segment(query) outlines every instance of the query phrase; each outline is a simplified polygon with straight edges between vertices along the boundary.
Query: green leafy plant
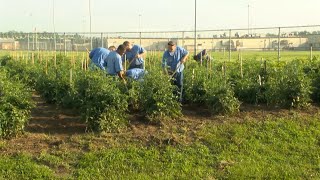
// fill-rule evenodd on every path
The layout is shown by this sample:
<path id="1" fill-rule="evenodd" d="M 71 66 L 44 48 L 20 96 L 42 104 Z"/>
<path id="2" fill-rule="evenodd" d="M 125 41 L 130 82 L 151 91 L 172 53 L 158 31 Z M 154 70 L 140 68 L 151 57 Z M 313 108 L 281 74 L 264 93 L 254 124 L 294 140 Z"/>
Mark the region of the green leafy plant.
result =
<path id="1" fill-rule="evenodd" d="M 128 105 L 127 96 L 121 92 L 117 85 L 116 81 L 111 77 L 103 77 L 101 72 L 88 72 L 77 80 L 75 84 L 81 104 L 80 110 L 81 108 L 82 115 L 91 129 L 99 131 L 116 131 L 124 127 L 128 122 L 127 117 Z"/>
<path id="2" fill-rule="evenodd" d="M 31 110 L 34 105 L 31 98 L 31 94 L 23 84 L 17 81 L 12 82 L 11 80 L 6 77 L 6 72 L 0 70 L 0 137 L 10 137 L 22 132 L 26 123 L 27 123 L 30 117 Z"/>
<path id="3" fill-rule="evenodd" d="M 312 87 L 310 78 L 305 75 L 301 68 L 302 64 L 298 61 L 294 61 L 281 68 L 274 68 L 269 77 L 267 84 L 266 97 L 268 104 L 275 105 L 283 107 L 288 107 L 301 108 L 308 107 L 311 100 L 310 98 L 311 92 Z"/>
<path id="4" fill-rule="evenodd" d="M 177 88 L 171 84 L 169 77 L 163 74 L 159 71 L 155 71 L 148 74 L 141 83 L 140 94 L 139 100 L 142 110 L 149 121 L 156 122 L 160 122 L 161 120 L 172 119 L 176 118 L 182 115 L 181 112 L 181 105 L 178 101 L 178 98 L 173 95 L 173 91 Z"/>

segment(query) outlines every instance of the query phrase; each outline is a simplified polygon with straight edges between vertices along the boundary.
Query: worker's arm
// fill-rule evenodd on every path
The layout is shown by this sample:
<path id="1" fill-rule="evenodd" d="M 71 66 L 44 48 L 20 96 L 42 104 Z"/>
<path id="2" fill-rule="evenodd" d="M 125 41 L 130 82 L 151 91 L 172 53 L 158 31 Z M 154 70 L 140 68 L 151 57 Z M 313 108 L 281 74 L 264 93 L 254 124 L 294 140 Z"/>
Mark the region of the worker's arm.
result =
<path id="1" fill-rule="evenodd" d="M 118 74 L 119 78 L 125 82 L 126 82 L 125 77 L 124 73 L 125 75 L 124 71 L 120 71 L 116 74 Z"/>
<path id="2" fill-rule="evenodd" d="M 143 52 L 139 54 L 137 53 L 135 57 L 136 58 L 141 58 L 145 56 L 146 55 L 146 51 Z"/>
<path id="3" fill-rule="evenodd" d="M 116 62 L 117 62 L 115 65 L 115 69 L 120 79 L 124 81 L 125 82 L 126 82 L 125 79 L 125 73 L 122 65 L 122 61 L 121 57 L 119 57 Z"/>
<path id="4" fill-rule="evenodd" d="M 180 61 L 182 65 L 184 63 L 185 63 L 189 54 L 189 53 L 190 52 L 186 51 L 184 56 L 182 57 Z"/>
<path id="5" fill-rule="evenodd" d="M 143 47 L 139 46 L 138 53 L 136 54 L 136 58 L 143 58 L 145 56 L 146 52 L 146 51 Z"/>

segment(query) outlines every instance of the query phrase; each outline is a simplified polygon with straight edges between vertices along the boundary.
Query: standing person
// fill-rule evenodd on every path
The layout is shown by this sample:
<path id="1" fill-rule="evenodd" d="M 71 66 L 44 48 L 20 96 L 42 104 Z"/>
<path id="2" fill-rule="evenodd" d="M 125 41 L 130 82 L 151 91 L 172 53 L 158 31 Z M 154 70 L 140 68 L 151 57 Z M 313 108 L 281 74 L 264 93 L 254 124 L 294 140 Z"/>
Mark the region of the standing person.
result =
<path id="1" fill-rule="evenodd" d="M 122 64 L 122 57 L 125 53 L 126 50 L 124 45 L 119 45 L 116 51 L 110 52 L 106 60 L 107 60 L 107 71 L 109 75 L 113 76 L 117 76 L 122 80 L 125 82 L 126 82 L 124 76 L 125 75 L 124 70 Z"/>
<path id="2" fill-rule="evenodd" d="M 189 54 L 189 52 L 183 48 L 179 46 L 175 46 L 177 45 L 172 41 L 169 41 L 167 45 L 168 49 L 164 52 L 162 60 L 162 67 L 165 73 L 170 75 L 173 79 L 173 84 L 177 86 L 179 90 L 178 93 L 180 93 L 180 99 L 179 97 L 180 102 L 182 101 L 183 85 L 183 76 L 184 64 L 186 61 Z M 169 72 L 167 69 L 168 65 L 169 67 Z"/>
<path id="3" fill-rule="evenodd" d="M 89 54 L 89 58 L 91 59 L 91 62 L 89 66 L 91 70 L 99 69 L 104 70 L 106 70 L 106 59 L 110 52 L 115 50 L 115 46 L 110 46 L 108 49 L 102 48 L 101 47 L 93 49 Z"/>
<path id="4" fill-rule="evenodd" d="M 129 69 L 137 68 L 144 69 L 144 60 L 143 58 L 146 53 L 146 50 L 142 47 L 138 45 L 133 45 L 128 41 L 126 41 L 122 44 L 125 46 L 126 50 L 126 60 L 129 60 Z"/>

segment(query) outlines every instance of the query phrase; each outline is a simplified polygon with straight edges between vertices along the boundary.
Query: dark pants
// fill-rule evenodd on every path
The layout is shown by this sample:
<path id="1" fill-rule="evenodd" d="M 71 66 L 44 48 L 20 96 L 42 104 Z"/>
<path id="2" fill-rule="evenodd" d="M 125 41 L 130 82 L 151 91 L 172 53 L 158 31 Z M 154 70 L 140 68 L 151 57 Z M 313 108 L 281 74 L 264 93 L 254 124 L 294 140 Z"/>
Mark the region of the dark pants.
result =
<path id="1" fill-rule="evenodd" d="M 183 72 L 178 72 L 180 73 L 176 73 L 173 77 L 173 81 L 171 82 L 179 88 L 173 93 L 178 96 L 180 102 L 182 102 L 183 98 L 182 99 L 183 95 L 183 79 L 184 77 Z"/>

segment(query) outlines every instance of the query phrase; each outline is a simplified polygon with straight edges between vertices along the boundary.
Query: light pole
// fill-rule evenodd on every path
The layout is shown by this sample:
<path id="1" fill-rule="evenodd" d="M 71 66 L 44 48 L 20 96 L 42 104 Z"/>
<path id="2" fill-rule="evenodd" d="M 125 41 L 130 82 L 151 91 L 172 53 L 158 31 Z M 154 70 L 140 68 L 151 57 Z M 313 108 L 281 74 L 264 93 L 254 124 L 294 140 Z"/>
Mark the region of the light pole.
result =
<path id="1" fill-rule="evenodd" d="M 56 53 L 56 41 L 55 26 L 55 2 L 56 1 L 52 0 L 53 7 L 52 16 L 53 29 L 54 37 L 53 36 L 54 40 L 54 50 Z"/>
<path id="2" fill-rule="evenodd" d="M 91 21 L 91 0 L 89 0 L 89 14 L 90 28 L 90 41 L 91 45 L 90 47 L 92 50 L 92 28 L 91 24 L 92 26 Z"/>
<path id="3" fill-rule="evenodd" d="M 141 44 L 141 38 L 142 34 L 141 29 L 141 19 L 142 15 L 140 13 L 139 15 L 139 32 L 140 46 Z"/>
<path id="4" fill-rule="evenodd" d="M 195 15 L 194 13 L 195 17 L 194 32 L 194 55 L 196 55 L 197 49 L 197 0 L 195 0 Z"/>
<path id="5" fill-rule="evenodd" d="M 248 3 L 248 37 L 250 33 L 250 6 Z"/>

